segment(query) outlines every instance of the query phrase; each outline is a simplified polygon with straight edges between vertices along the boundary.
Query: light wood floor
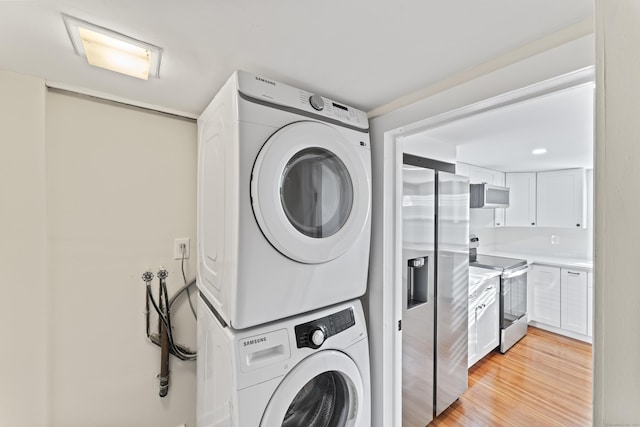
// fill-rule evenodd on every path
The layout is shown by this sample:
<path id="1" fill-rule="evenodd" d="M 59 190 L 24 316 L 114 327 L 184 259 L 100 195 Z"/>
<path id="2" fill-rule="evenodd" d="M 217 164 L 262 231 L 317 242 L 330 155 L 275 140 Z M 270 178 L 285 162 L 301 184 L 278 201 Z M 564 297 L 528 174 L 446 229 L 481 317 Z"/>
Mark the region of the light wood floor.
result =
<path id="1" fill-rule="evenodd" d="M 463 396 L 433 422 L 431 426 L 590 426 L 592 422 L 592 345 L 534 328 L 529 326 L 527 335 L 504 355 L 495 351 L 474 365 L 469 372 L 469 387 Z"/>

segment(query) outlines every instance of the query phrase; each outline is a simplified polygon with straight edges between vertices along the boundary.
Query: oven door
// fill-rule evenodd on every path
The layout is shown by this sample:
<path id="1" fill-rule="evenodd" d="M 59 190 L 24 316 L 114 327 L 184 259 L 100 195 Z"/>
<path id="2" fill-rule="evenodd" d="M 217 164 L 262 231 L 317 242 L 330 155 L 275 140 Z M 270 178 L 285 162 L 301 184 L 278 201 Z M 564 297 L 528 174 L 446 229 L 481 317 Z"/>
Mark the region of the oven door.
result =
<path id="1" fill-rule="evenodd" d="M 501 282 L 500 305 L 501 332 L 500 337 L 500 352 L 504 353 L 522 338 L 526 335 L 528 322 L 527 311 L 527 279 L 528 265 L 521 268 L 517 268 L 512 270 L 506 270 L 502 275 Z"/>
<path id="2" fill-rule="evenodd" d="M 512 270 L 508 270 L 503 273 L 501 280 L 501 309 L 502 329 L 506 329 L 512 324 L 527 314 L 527 279 L 528 265 L 520 268 Z"/>

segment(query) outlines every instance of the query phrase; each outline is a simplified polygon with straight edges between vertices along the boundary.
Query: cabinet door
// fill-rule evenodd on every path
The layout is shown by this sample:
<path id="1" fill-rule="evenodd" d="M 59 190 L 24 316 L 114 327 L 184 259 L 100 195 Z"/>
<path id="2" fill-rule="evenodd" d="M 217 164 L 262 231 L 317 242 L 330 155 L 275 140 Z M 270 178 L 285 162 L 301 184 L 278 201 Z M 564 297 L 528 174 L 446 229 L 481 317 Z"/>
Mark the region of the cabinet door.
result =
<path id="1" fill-rule="evenodd" d="M 531 306 L 530 320 L 540 322 L 551 326 L 560 327 L 561 321 L 560 313 L 561 309 L 560 299 L 561 293 L 561 285 L 560 287 L 561 275 L 560 268 L 534 264 L 531 268 L 529 273 L 528 282 L 531 294 Z"/>
<path id="2" fill-rule="evenodd" d="M 530 227 L 536 225 L 536 173 L 506 173 L 506 186 L 510 188 L 510 197 L 509 208 L 505 208 L 505 226 L 526 226 Z"/>
<path id="3" fill-rule="evenodd" d="M 475 295 L 469 297 L 468 319 L 469 323 L 468 332 L 468 367 L 470 367 L 478 360 L 477 355 L 477 326 L 476 319 L 477 303 Z"/>
<path id="4" fill-rule="evenodd" d="M 494 211 L 494 227 L 501 227 L 505 225 L 505 208 L 496 208 Z M 506 186 L 506 178 L 505 173 L 496 171 L 494 175 L 494 184 L 500 186 Z"/>
<path id="5" fill-rule="evenodd" d="M 586 224 L 586 200 L 585 173 L 584 169 L 570 169 L 537 173 L 537 221 L 539 226 L 546 227 L 561 227 L 584 228 Z"/>
<path id="6" fill-rule="evenodd" d="M 586 271 L 565 269 L 561 269 L 561 328 L 585 335 L 587 335 L 587 276 Z"/>
<path id="7" fill-rule="evenodd" d="M 477 312 L 477 317 L 476 322 L 477 326 L 477 351 L 479 358 L 482 358 L 499 345 L 499 333 L 500 329 L 499 320 L 499 301 L 498 297 L 499 281 L 497 277 L 487 283 L 482 289 L 480 309 Z"/>

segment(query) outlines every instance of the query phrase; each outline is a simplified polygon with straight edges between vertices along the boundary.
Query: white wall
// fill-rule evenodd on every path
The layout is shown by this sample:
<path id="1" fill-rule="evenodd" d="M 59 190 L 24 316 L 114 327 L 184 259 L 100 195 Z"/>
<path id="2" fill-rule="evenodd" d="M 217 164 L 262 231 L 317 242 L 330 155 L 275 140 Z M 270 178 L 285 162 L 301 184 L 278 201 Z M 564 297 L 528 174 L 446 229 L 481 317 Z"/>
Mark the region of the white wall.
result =
<path id="1" fill-rule="evenodd" d="M 640 78 L 640 64 L 638 46 L 640 38 L 640 3 L 635 0 L 596 0 L 597 64 L 597 130 L 595 164 L 596 175 L 595 262 L 594 401 L 594 422 L 595 426 L 610 425 L 640 425 L 640 292 L 637 270 L 640 208 L 640 143 Z"/>
<path id="2" fill-rule="evenodd" d="M 195 252 L 196 155 L 196 126 L 194 122 L 116 104 L 50 91 L 46 98 L 47 181 L 51 323 L 51 377 L 52 425 L 61 427 L 112 426 L 175 426 L 184 423 L 195 426 L 195 363 L 171 359 L 171 383 L 168 397 L 158 397 L 159 348 L 147 342 L 144 335 L 144 287 L 140 277 L 148 266 L 156 273 L 160 264 L 169 269 L 169 294 L 182 285 L 179 261 L 173 261 L 173 240 L 177 237 L 191 237 L 191 251 Z M 195 321 L 185 303 L 179 308 L 175 321 L 178 341 L 195 349 Z M 194 256 L 186 268 L 188 277 L 194 277 Z"/>
<path id="3" fill-rule="evenodd" d="M 2 306 L 0 315 L 0 426 L 46 426 L 48 417 L 47 392 L 47 365 L 48 355 L 47 339 L 48 287 L 46 269 L 46 210 L 45 187 L 45 89 L 43 80 L 0 70 L 0 280 Z"/>
<path id="4" fill-rule="evenodd" d="M 170 271 L 170 291 L 181 285 L 178 262 L 172 260 L 173 237 L 195 237 L 195 201 L 196 123 L 108 103 L 47 92 L 43 80 L 0 70 L 0 193 L 1 207 L 0 272 L 3 305 L 0 315 L 0 340 L 4 343 L 0 356 L 0 426 L 158 426 L 195 425 L 195 364 L 172 361 L 172 382 L 168 398 L 158 398 L 159 350 L 144 339 L 144 288 L 139 277 L 147 266 L 156 270 L 163 263 Z M 179 304 L 176 323 L 179 341 L 195 348 L 195 323 L 186 304 Z M 187 263 L 187 275 L 193 277 L 193 264 Z"/>
<path id="5" fill-rule="evenodd" d="M 468 81 L 418 102 L 371 120 L 372 166 L 376 172 L 373 176 L 373 205 L 371 262 L 367 302 L 370 314 L 368 321 L 371 352 L 373 413 L 374 426 L 400 425 L 400 364 L 401 334 L 397 330 L 397 323 L 401 315 L 400 296 L 395 294 L 400 290 L 401 273 L 396 267 L 400 262 L 400 238 L 394 234 L 399 222 L 398 207 L 398 195 L 401 190 L 397 181 L 397 167 L 400 154 L 395 139 L 395 132 L 431 117 L 554 77 L 592 65 L 594 61 L 594 37 L 591 35 L 574 40 L 531 56 L 521 61 Z"/>

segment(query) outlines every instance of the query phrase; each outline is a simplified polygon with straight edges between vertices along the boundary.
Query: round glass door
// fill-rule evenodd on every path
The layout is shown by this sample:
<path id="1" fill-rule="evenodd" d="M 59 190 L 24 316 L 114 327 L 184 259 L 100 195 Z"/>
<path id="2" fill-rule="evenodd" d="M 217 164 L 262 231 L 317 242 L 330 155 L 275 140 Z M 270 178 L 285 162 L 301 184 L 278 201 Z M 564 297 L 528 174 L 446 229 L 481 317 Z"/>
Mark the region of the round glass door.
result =
<path id="1" fill-rule="evenodd" d="M 343 227 L 350 215 L 353 203 L 353 184 L 346 166 L 334 153 L 322 148 L 312 147 L 301 150 L 292 157 L 287 164 L 283 173 L 280 188 L 281 203 L 287 218 L 297 230 L 308 237 L 321 238 L 332 236 Z"/>
<path id="2" fill-rule="evenodd" d="M 340 373 L 331 371 L 320 374 L 308 382 L 297 394 L 287 409 L 283 420 L 282 427 L 297 427 L 301 426 L 316 427 L 344 427 L 349 414 L 349 389 L 347 383 Z"/>
<path id="3" fill-rule="evenodd" d="M 342 134 L 332 127 L 323 123 L 303 121 L 287 125 L 272 135 L 262 148 L 254 165 L 251 182 L 252 207 L 260 229 L 272 246 L 284 255 L 296 261 L 313 264 L 326 262 L 338 257 L 348 250 L 367 224 L 370 212 L 369 150 L 360 146 L 358 142 L 350 141 Z"/>
<path id="4" fill-rule="evenodd" d="M 265 427 L 279 426 L 284 427 L 350 427 L 362 424 L 362 403 L 365 398 L 363 385 L 359 370 L 351 359 L 343 353 L 335 350 L 326 350 L 315 354 L 303 360 L 283 379 L 271 398 L 265 410 L 260 426 Z"/>

